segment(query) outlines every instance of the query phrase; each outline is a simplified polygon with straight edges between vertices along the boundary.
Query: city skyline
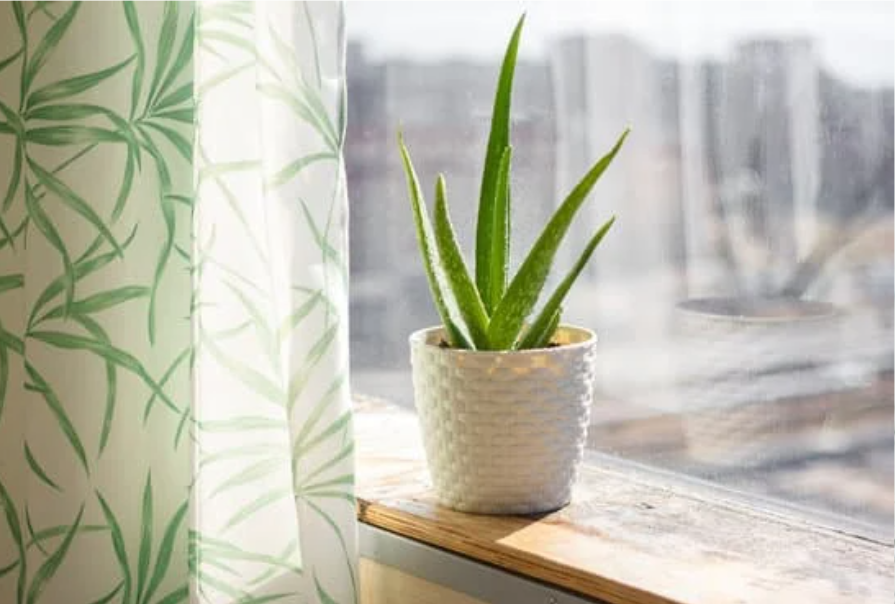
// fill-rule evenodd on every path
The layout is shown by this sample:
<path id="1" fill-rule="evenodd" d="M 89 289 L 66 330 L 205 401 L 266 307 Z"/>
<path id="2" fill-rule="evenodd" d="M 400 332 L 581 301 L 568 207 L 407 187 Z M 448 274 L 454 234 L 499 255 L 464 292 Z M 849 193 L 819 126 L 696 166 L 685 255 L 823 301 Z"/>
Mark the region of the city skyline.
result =
<path id="1" fill-rule="evenodd" d="M 550 45 L 569 36 L 617 34 L 629 37 L 656 55 L 669 60 L 727 60 L 740 42 L 765 38 L 809 38 L 816 44 L 821 64 L 849 84 L 864 86 L 892 86 L 895 81 L 895 2 L 774 2 L 747 0 L 709 2 L 679 1 L 665 2 L 638 1 L 621 4 L 603 5 L 597 12 L 589 2 L 476 2 L 473 10 L 468 2 L 434 1 L 421 6 L 403 2 L 366 1 L 349 3 L 346 8 L 348 38 L 365 44 L 371 57 L 383 61 L 401 57 L 426 61 L 444 59 L 497 59 L 511 25 L 523 11 L 527 12 L 526 40 L 519 53 L 522 59 L 545 59 Z M 462 37 L 455 36 L 458 30 L 465 32 Z"/>

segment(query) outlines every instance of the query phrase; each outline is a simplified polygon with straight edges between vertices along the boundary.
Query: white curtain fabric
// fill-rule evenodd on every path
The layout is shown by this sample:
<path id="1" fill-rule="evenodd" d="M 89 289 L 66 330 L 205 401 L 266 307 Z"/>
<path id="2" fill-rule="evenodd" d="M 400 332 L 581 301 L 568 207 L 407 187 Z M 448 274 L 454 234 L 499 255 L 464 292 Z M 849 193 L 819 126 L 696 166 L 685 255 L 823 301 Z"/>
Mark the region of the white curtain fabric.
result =
<path id="1" fill-rule="evenodd" d="M 341 154 L 345 120 L 342 9 L 333 3 L 12 3 L 0 4 L 0 602 L 9 603 L 357 602 L 351 418 L 347 379 L 346 202 Z"/>

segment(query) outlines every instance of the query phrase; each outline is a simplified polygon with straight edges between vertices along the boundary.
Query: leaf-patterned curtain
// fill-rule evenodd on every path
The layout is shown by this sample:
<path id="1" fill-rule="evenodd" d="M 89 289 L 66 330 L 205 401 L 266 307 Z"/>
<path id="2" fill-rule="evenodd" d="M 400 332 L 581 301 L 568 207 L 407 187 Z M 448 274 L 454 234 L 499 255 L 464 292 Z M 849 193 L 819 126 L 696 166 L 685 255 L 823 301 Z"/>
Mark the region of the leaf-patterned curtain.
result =
<path id="1" fill-rule="evenodd" d="M 342 12 L 339 4 L 308 2 L 121 3 L 16 2 L 0 4 L 0 603 L 173 604 L 180 602 L 357 602 L 353 450 L 347 378 L 346 199 L 341 151 L 345 124 Z"/>

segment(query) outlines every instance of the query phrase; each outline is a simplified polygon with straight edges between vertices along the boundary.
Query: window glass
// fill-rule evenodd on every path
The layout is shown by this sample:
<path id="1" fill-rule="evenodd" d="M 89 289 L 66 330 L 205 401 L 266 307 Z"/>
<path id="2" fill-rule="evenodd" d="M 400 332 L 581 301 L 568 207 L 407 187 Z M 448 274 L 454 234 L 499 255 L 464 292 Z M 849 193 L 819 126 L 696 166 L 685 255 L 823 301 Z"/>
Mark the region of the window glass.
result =
<path id="1" fill-rule="evenodd" d="M 348 133 L 345 151 L 350 200 L 352 377 L 355 390 L 413 408 L 406 337 L 416 329 L 437 323 L 418 252 L 396 140 L 401 126 L 430 199 L 437 172 L 445 172 L 454 221 L 467 254 L 472 251 L 479 184 L 500 57 L 518 14 L 528 11 L 513 97 L 513 268 L 561 200 L 627 125 L 633 132 L 621 154 L 597 186 L 569 234 L 555 268 L 564 273 L 592 234 L 612 214 L 619 220 L 570 294 L 563 318 L 599 333 L 598 369 L 589 448 L 731 486 L 740 490 L 891 532 L 893 507 L 893 24 L 893 3 L 812 2 L 529 3 L 500 2 L 348 3 Z"/>

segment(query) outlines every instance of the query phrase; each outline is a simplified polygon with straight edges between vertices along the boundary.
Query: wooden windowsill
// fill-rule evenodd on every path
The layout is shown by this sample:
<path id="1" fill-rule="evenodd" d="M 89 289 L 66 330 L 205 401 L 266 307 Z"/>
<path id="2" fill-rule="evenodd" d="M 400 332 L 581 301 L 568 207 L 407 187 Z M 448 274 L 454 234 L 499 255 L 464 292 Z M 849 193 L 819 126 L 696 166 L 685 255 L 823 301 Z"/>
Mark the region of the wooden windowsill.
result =
<path id="1" fill-rule="evenodd" d="M 586 463 L 571 504 L 561 511 L 538 517 L 509 516 L 499 517 L 464 514 L 437 506 L 431 493 L 415 416 L 380 402 L 364 399 L 356 402 L 358 518 L 364 523 L 610 604 L 666 604 L 837 603 L 870 604 L 891 602 L 894 586 L 892 544 L 876 542 L 756 508 L 711 498 L 680 484 L 659 481 L 612 464 Z"/>

